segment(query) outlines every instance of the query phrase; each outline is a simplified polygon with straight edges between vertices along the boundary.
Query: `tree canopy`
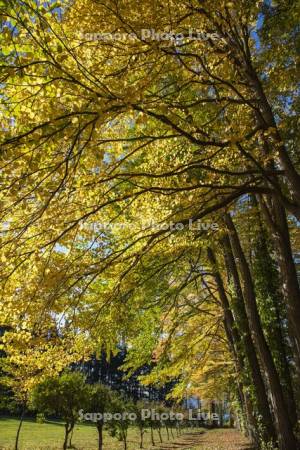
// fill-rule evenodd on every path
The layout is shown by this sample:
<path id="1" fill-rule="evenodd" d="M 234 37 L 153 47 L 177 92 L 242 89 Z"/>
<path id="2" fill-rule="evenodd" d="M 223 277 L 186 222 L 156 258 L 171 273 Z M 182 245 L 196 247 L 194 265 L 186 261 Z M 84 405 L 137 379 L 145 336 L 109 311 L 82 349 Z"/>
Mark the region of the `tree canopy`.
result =
<path id="1" fill-rule="evenodd" d="M 186 1 L 86 0 L 60 1 L 16 0 L 0 3 L 2 39 L 1 62 L 1 181 L 0 199 L 1 211 L 1 289 L 0 324 L 7 329 L 2 346 L 11 362 L 37 358 L 40 371 L 46 375 L 49 370 L 48 361 L 60 347 L 68 355 L 55 370 L 104 349 L 108 353 L 116 351 L 116 344 L 124 340 L 130 349 L 125 368 L 130 372 L 150 361 L 155 368 L 143 381 L 149 383 L 164 383 L 172 378 L 178 380 L 172 395 L 180 400 L 188 391 L 204 398 L 227 398 L 234 402 L 247 430 L 258 446 L 270 441 L 282 450 L 297 449 L 297 420 L 299 409 L 300 341 L 300 293 L 295 256 L 299 250 L 300 193 L 298 116 L 299 108 L 299 2 L 291 0 L 274 1 Z"/>

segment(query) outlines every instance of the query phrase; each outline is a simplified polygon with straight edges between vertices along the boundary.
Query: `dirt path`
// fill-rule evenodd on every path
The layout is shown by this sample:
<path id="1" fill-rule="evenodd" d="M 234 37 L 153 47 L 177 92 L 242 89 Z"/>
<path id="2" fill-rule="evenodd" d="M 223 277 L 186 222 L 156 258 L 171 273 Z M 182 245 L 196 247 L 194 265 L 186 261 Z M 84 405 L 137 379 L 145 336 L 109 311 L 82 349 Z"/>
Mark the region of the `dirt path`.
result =
<path id="1" fill-rule="evenodd" d="M 198 432 L 188 432 L 172 442 L 162 444 L 159 446 L 152 448 L 156 450 L 254 450 L 247 439 L 242 434 L 235 430 L 231 429 L 218 429 L 214 430 L 210 430 L 204 433 Z"/>

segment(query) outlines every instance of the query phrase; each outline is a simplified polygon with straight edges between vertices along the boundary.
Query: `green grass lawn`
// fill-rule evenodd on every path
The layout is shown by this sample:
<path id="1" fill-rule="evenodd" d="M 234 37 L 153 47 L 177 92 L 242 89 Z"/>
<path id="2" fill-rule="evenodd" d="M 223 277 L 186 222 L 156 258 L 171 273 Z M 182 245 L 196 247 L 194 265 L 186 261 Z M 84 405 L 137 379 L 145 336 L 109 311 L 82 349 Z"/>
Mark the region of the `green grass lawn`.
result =
<path id="1" fill-rule="evenodd" d="M 26 419 L 23 424 L 20 436 L 20 450 L 55 450 L 62 449 L 64 434 L 64 424 L 61 422 L 48 421 L 43 424 L 36 423 L 34 419 L 30 420 Z M 97 431 L 94 425 L 89 424 L 76 425 L 73 436 L 72 443 L 77 450 L 97 450 Z M 12 418 L 0 418 L 0 450 L 13 450 L 16 433 L 19 421 Z M 104 450 L 123 450 L 123 443 L 112 437 L 106 432 L 104 432 Z M 133 427 L 129 429 L 128 438 L 128 450 L 139 450 L 139 433 L 137 429 Z M 150 439 L 150 431 L 147 431 L 144 436 L 145 449 L 151 448 Z M 163 441 L 167 444 L 167 434 L 165 430 L 162 430 Z M 158 435 L 155 431 L 155 443 L 159 446 L 159 440 Z M 176 434 L 174 430 L 174 438 L 176 441 Z"/>

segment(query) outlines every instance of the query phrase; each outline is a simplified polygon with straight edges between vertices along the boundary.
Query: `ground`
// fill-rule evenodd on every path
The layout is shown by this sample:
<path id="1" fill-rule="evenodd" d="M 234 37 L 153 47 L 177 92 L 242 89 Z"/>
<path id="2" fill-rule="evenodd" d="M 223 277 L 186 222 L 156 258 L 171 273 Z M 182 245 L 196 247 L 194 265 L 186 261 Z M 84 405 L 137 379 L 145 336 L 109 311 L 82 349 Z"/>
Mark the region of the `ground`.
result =
<path id="1" fill-rule="evenodd" d="M 181 449 L 186 450 L 254 450 L 247 439 L 238 431 L 231 429 L 217 429 L 204 432 L 205 433 L 193 432 L 187 433 L 174 443 L 159 447 L 160 450 L 174 449 L 181 450 Z"/>
<path id="2" fill-rule="evenodd" d="M 156 447 L 150 446 L 150 432 L 145 433 L 144 446 L 145 450 L 242 450 L 253 450 L 246 439 L 237 430 L 227 429 L 220 429 L 207 431 L 198 429 L 196 430 L 186 430 L 179 438 L 174 433 L 174 437 L 167 441 L 167 434 L 165 429 L 163 433 L 163 444 L 159 443 L 157 432 L 155 436 Z M 61 450 L 62 446 L 64 429 L 63 423 L 57 422 L 48 422 L 43 424 L 39 424 L 32 420 L 26 420 L 23 425 L 20 438 L 20 446 L 19 450 Z M 84 425 L 77 425 L 73 437 L 72 443 L 77 450 L 97 450 L 97 435 L 95 427 L 89 424 Z M 18 424 L 17 420 L 10 418 L 0 418 L 0 450 L 13 450 L 14 446 L 14 440 Z M 139 431 L 135 428 L 131 428 L 129 432 L 128 443 L 128 450 L 139 450 Z M 105 433 L 104 440 L 104 450 L 123 450 L 123 444 Z"/>

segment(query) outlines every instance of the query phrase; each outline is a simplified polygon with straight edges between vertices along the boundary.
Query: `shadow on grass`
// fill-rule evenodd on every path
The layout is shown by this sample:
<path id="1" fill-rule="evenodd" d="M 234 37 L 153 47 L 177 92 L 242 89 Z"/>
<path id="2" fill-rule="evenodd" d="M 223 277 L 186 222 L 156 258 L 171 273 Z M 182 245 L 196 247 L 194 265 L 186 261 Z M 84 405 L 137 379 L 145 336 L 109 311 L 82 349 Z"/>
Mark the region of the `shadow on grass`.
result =
<path id="1" fill-rule="evenodd" d="M 190 432 L 185 435 L 185 434 L 181 435 L 178 439 L 169 442 L 161 443 L 153 447 L 152 446 L 153 450 L 163 450 L 188 449 L 192 449 L 193 446 L 198 445 L 199 445 L 199 437 L 205 433 L 204 431 L 200 431 L 198 432 Z"/>
<path id="2" fill-rule="evenodd" d="M 39 425 L 43 425 L 43 424 L 47 425 L 51 425 L 64 427 L 66 423 L 59 419 L 54 419 L 50 418 L 45 420 L 42 424 L 37 422 L 35 417 L 25 417 L 24 419 L 24 423 L 31 423 Z M 0 416 L 0 421 L 3 422 L 15 421 L 19 422 L 20 418 L 17 416 Z M 92 423 L 86 422 L 77 422 L 75 426 L 93 427 L 96 426 Z M 1 446 L 0 449 L 1 450 Z"/>

